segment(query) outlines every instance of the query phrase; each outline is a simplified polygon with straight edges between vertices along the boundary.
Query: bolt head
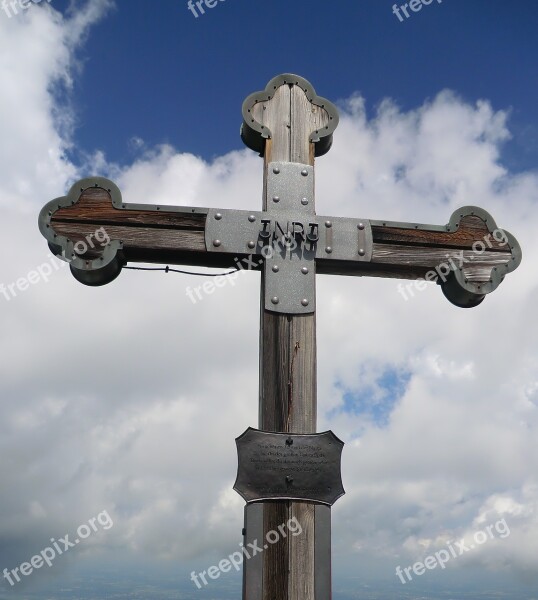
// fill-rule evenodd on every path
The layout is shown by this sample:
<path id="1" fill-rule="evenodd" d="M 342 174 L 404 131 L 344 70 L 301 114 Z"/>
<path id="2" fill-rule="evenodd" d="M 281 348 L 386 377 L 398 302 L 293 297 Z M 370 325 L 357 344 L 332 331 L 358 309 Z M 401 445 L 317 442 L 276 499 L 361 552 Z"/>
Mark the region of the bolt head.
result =
<path id="1" fill-rule="evenodd" d="M 271 300 L 272 303 L 276 305 L 279 303 L 279 298 L 275 296 Z"/>
<path id="2" fill-rule="evenodd" d="M 307 175 L 308 177 L 308 171 L 307 169 L 303 169 L 301 172 L 301 175 L 306 177 Z"/>
<path id="3" fill-rule="evenodd" d="M 301 204 L 305 206 L 308 205 L 309 202 L 307 198 L 303 198 L 302 197 Z"/>
<path id="4" fill-rule="evenodd" d="M 221 220 L 222 218 L 222 214 L 220 213 L 216 213 L 215 215 L 215 219 L 217 220 Z"/>
<path id="5" fill-rule="evenodd" d="M 332 223 L 331 221 L 327 221 L 326 220 L 325 225 L 327 228 L 331 228 L 332 227 Z"/>
<path id="6" fill-rule="evenodd" d="M 364 256 L 365 254 L 365 250 L 361 248 L 360 250 L 359 248 L 359 252 L 358 252 L 360 256 Z"/>
<path id="7" fill-rule="evenodd" d="M 279 270 L 280 270 L 278 265 L 273 265 L 272 267 L 272 271 L 275 273 L 279 272 Z"/>
<path id="8" fill-rule="evenodd" d="M 254 215 L 250 215 L 248 218 L 249 222 L 255 222 L 256 218 Z"/>
<path id="9" fill-rule="evenodd" d="M 273 173 L 275 174 L 279 174 L 280 173 L 280 169 L 278 167 L 274 167 L 273 169 Z"/>
<path id="10" fill-rule="evenodd" d="M 256 246 L 255 242 L 251 241 L 249 241 L 248 244 L 247 243 L 249 249 L 254 249 Z"/>
<path id="11" fill-rule="evenodd" d="M 309 303 L 308 299 L 304 298 L 301 302 L 301 304 L 305 307 L 309 305 Z"/>
<path id="12" fill-rule="evenodd" d="M 327 246 L 325 250 L 328 254 L 332 253 L 332 248 L 331 246 Z"/>
<path id="13" fill-rule="evenodd" d="M 280 197 L 278 196 L 274 196 L 273 199 L 274 202 L 277 203 L 280 201 Z"/>
<path id="14" fill-rule="evenodd" d="M 358 225 L 358 229 L 360 230 L 364 230 L 365 227 L 363 223 L 359 223 Z"/>
<path id="15" fill-rule="evenodd" d="M 303 267 L 301 270 L 301 271 L 303 274 L 307 274 L 309 273 L 309 269 L 307 267 Z"/>
<path id="16" fill-rule="evenodd" d="M 216 247 L 220 247 L 222 242 L 219 240 L 217 239 L 213 241 L 213 246 Z"/>

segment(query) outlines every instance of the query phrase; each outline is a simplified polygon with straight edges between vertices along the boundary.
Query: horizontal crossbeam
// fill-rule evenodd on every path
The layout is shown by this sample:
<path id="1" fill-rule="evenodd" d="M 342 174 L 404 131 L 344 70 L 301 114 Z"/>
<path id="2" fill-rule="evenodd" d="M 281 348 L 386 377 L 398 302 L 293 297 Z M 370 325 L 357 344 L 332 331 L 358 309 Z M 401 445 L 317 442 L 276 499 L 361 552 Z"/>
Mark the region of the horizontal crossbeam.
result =
<path id="1" fill-rule="evenodd" d="M 242 263 L 254 270 L 261 269 L 272 252 L 310 259 L 315 273 L 409 279 L 423 278 L 440 283 L 449 300 L 460 306 L 474 306 L 498 286 L 507 273 L 513 271 L 521 262 L 521 249 L 511 233 L 499 228 L 488 213 L 476 207 L 465 207 L 454 212 L 448 224 L 443 226 L 343 218 L 287 213 L 277 219 L 266 212 L 221 210 L 203 208 L 129 204 L 123 203 L 120 190 L 110 181 L 100 177 L 78 181 L 66 196 L 52 201 L 42 209 L 39 219 L 40 228 L 55 254 L 70 262 L 72 272 L 79 281 L 89 285 L 102 285 L 114 279 L 128 262 L 160 263 L 209 267 L 236 268 Z"/>

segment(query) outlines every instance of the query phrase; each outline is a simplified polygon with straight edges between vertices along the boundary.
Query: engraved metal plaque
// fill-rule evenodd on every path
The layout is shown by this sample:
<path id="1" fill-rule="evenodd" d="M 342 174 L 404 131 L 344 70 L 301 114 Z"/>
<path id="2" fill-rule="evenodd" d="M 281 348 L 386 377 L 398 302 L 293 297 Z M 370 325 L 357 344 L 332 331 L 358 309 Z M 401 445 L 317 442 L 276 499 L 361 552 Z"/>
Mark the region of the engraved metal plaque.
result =
<path id="1" fill-rule="evenodd" d="M 267 432 L 251 428 L 236 439 L 238 454 L 238 473 L 234 488 L 247 502 L 283 500 L 309 501 L 328 505 L 332 505 L 345 493 L 341 477 L 341 455 L 344 444 L 332 431 L 313 434 L 295 434 Z"/>

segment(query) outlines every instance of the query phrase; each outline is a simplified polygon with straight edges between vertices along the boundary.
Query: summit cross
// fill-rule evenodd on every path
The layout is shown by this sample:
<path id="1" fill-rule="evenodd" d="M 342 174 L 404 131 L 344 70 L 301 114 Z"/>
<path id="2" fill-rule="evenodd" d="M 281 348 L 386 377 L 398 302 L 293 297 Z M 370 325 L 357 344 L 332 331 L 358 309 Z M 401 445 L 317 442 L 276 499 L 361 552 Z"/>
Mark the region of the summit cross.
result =
<path id="1" fill-rule="evenodd" d="M 56 256 L 69 262 L 71 271 L 78 281 L 93 286 L 112 282 L 128 263 L 152 263 L 229 268 L 244 260 L 251 269 L 262 271 L 261 286 L 259 428 L 238 438 L 238 448 L 250 438 L 249 454 L 260 461 L 261 436 L 273 434 L 272 442 L 295 458 L 283 466 L 291 473 L 281 483 L 279 463 L 264 458 L 270 485 L 258 490 L 248 478 L 256 474 L 240 466 L 236 488 L 247 501 L 245 511 L 244 545 L 259 542 L 294 518 L 301 524 L 302 535 L 282 537 L 243 564 L 243 600 L 329 600 L 331 596 L 331 505 L 342 493 L 336 473 L 324 467 L 313 468 L 312 453 L 301 453 L 300 448 L 337 448 L 339 440 L 317 433 L 316 338 L 316 274 L 386 277 L 413 280 L 421 278 L 437 282 L 450 302 L 464 309 L 478 305 L 521 262 L 521 249 L 512 234 L 498 228 L 492 217 L 479 207 L 467 206 L 454 212 L 445 226 L 316 215 L 315 207 L 314 160 L 330 150 L 339 113 L 331 102 L 318 96 L 309 81 L 288 73 L 271 80 L 263 91 L 248 96 L 243 105 L 242 140 L 264 158 L 263 205 L 261 211 L 127 204 L 114 182 L 97 176 L 76 182 L 67 195 L 49 202 L 40 213 L 39 227 Z M 102 227 L 107 232 L 106 243 L 89 246 L 83 243 Z M 299 471 L 317 472 L 316 485 L 306 492 Z"/>

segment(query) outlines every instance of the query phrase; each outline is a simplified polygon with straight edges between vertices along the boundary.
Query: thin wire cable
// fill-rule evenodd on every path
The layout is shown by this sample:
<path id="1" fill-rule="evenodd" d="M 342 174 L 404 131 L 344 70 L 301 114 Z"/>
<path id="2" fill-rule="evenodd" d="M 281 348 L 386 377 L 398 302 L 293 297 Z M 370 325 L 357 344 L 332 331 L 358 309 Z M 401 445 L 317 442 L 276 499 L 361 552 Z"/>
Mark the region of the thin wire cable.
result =
<path id="1" fill-rule="evenodd" d="M 192 272 L 171 268 L 168 265 L 164 268 L 158 267 L 154 268 L 148 267 L 137 267 L 125 266 L 124 269 L 146 271 L 163 271 L 167 273 L 171 272 L 188 275 L 198 276 L 205 277 L 209 277 L 228 276 L 240 270 L 241 269 L 235 269 L 232 271 L 224 273 L 213 274 L 209 273 Z"/>

